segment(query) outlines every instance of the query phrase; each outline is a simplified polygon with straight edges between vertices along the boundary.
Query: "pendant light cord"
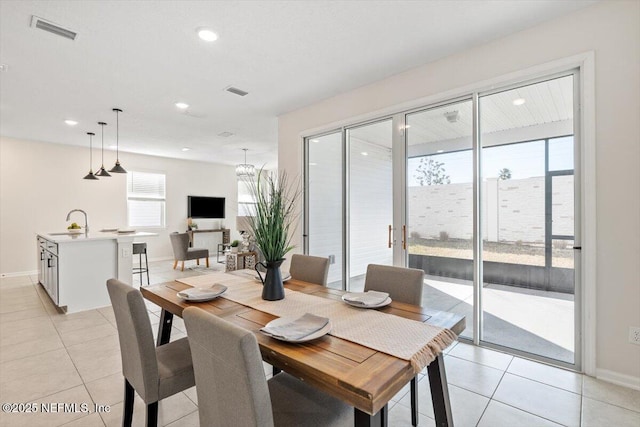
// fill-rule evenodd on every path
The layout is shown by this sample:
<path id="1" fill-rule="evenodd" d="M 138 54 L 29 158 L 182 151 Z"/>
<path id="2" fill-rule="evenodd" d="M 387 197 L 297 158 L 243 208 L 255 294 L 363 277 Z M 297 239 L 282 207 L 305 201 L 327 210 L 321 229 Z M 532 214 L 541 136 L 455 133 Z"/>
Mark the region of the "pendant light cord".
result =
<path id="1" fill-rule="evenodd" d="M 117 160 L 119 160 L 119 112 L 120 111 L 116 110 L 116 146 L 117 156 Z"/>
<path id="2" fill-rule="evenodd" d="M 101 159 L 102 165 L 102 169 L 104 169 L 104 125 L 106 125 L 106 123 L 102 122 L 98 123 L 101 125 L 101 137 L 102 141 L 101 144 L 102 155 Z"/>
<path id="3" fill-rule="evenodd" d="M 116 162 L 113 168 L 108 171 L 120 174 L 123 173 L 127 173 L 125 169 L 120 165 L 119 158 L 119 113 L 123 111 L 118 108 L 113 108 L 112 111 L 116 112 Z"/>

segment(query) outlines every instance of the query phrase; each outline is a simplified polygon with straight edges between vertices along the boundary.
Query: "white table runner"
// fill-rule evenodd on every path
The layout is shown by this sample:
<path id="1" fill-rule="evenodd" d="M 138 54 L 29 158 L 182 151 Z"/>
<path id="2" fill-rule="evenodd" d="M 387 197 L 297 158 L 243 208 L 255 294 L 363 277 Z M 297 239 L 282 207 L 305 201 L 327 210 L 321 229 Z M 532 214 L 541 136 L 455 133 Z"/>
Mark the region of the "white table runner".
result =
<path id="1" fill-rule="evenodd" d="M 290 290 L 285 288 L 285 299 L 278 301 L 266 301 L 261 298 L 262 287 L 259 282 L 249 277 L 224 273 L 210 274 L 178 279 L 177 281 L 196 287 L 206 287 L 218 283 L 223 284 L 229 288 L 221 297 L 279 317 L 298 317 L 308 313 L 330 318 L 333 326 L 330 334 L 411 362 L 414 372 L 419 372 L 456 339 L 456 335 L 450 330 L 374 310 L 357 308 L 342 302 Z"/>

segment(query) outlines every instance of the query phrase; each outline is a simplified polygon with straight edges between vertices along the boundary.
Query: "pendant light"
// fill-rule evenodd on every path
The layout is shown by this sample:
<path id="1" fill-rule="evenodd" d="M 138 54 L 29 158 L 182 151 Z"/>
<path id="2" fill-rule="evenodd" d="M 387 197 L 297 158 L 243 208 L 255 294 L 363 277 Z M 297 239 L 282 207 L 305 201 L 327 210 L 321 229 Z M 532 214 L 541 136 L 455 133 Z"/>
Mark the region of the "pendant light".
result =
<path id="1" fill-rule="evenodd" d="M 96 134 L 92 132 L 87 132 L 90 138 L 90 169 L 89 173 L 82 179 L 94 180 L 98 180 L 98 179 L 94 174 L 92 168 L 92 137 Z"/>
<path id="2" fill-rule="evenodd" d="M 244 154 L 244 163 L 236 165 L 236 174 L 238 178 L 247 178 L 255 176 L 255 169 L 254 165 L 247 163 L 246 157 L 246 153 L 249 149 L 243 148 Z"/>
<path id="3" fill-rule="evenodd" d="M 116 173 L 127 173 L 125 169 L 120 165 L 119 158 L 119 127 L 118 114 L 122 112 L 122 110 L 118 108 L 113 108 L 112 111 L 116 112 L 116 151 L 117 153 L 115 166 L 113 168 L 109 170 L 109 172 Z"/>
<path id="4" fill-rule="evenodd" d="M 101 126 L 102 144 L 102 151 L 101 149 L 102 157 L 102 162 L 101 167 L 98 172 L 96 172 L 95 176 L 106 177 L 111 177 L 111 176 L 104 167 L 104 126 L 108 124 L 104 122 L 99 122 L 97 123 Z"/>

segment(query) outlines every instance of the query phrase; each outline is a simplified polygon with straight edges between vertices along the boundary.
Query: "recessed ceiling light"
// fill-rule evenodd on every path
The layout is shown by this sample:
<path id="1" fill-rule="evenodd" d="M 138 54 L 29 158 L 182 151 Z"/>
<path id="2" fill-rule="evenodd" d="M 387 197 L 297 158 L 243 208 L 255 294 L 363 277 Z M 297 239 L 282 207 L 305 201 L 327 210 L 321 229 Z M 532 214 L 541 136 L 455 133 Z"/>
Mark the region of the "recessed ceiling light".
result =
<path id="1" fill-rule="evenodd" d="M 0 64 L 0 72 L 3 72 L 8 71 L 8 67 L 9 68 L 7 64 Z"/>
<path id="2" fill-rule="evenodd" d="M 112 149 L 116 149 L 118 146 L 115 144 L 113 144 L 108 146 L 110 147 L 108 148 Z"/>
<path id="3" fill-rule="evenodd" d="M 208 42 L 212 42 L 218 39 L 218 35 L 214 32 L 211 30 L 207 28 L 199 28 L 197 31 L 199 37 L 203 40 Z"/>
<path id="4" fill-rule="evenodd" d="M 192 150 L 188 147 L 183 147 L 182 150 L 184 152 Z"/>
<path id="5" fill-rule="evenodd" d="M 316 143 L 320 141 L 317 139 L 311 139 L 311 143 L 312 142 Z"/>
<path id="6" fill-rule="evenodd" d="M 526 100 L 523 98 L 518 98 L 513 100 L 513 105 L 515 106 L 519 106 L 525 104 Z"/>
<path id="7" fill-rule="evenodd" d="M 437 153 L 441 153 L 445 150 L 437 150 Z"/>
<path id="8" fill-rule="evenodd" d="M 74 120 L 68 119 L 64 121 L 64 123 L 70 126 L 74 126 L 78 124 L 78 122 Z"/>
<path id="9" fill-rule="evenodd" d="M 361 152 L 361 155 L 366 156 L 368 156 L 368 153 L 366 152 Z"/>
<path id="10" fill-rule="evenodd" d="M 186 109 L 190 106 L 187 104 L 182 102 L 179 102 L 175 103 L 175 106 L 180 109 Z"/>

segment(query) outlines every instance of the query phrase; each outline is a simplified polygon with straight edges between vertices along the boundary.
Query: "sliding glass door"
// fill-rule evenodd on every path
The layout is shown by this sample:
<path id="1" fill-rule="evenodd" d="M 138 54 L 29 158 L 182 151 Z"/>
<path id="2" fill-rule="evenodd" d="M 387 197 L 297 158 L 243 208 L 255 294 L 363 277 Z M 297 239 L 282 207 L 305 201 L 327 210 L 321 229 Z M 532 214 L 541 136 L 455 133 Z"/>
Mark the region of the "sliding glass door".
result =
<path id="1" fill-rule="evenodd" d="M 395 264 L 424 270 L 426 275 L 423 307 L 466 315 L 467 327 L 461 336 L 478 344 L 492 346 L 567 366 L 579 367 L 579 285 L 574 265 L 579 265 L 579 223 L 580 198 L 578 161 L 579 143 L 576 132 L 578 72 L 567 72 L 557 76 L 470 95 L 358 125 L 344 127 L 331 133 L 305 138 L 306 203 L 305 232 L 307 253 L 331 257 L 330 286 L 347 290 L 361 290 L 367 264 Z"/>
<path id="2" fill-rule="evenodd" d="M 393 222 L 392 119 L 388 119 L 349 128 L 341 131 L 305 138 L 306 182 L 305 246 L 307 254 L 328 257 L 331 262 L 328 279 L 328 286 L 333 288 L 358 291 L 363 289 L 367 265 L 372 264 L 392 265 L 393 261 L 392 237 L 389 230 Z"/>
<path id="3" fill-rule="evenodd" d="M 306 210 L 304 230 L 306 253 L 330 258 L 330 267 L 328 277 L 328 286 L 337 289 L 343 289 L 343 269 L 344 265 L 343 258 L 344 225 L 343 206 L 343 161 L 342 132 L 338 131 L 306 139 L 306 159 L 305 192 Z"/>
<path id="4" fill-rule="evenodd" d="M 574 76 L 570 75 L 481 96 L 479 101 L 483 196 L 482 213 L 486 227 L 483 231 L 483 277 L 482 300 L 483 320 L 481 337 L 483 341 L 571 364 L 575 363 L 575 283 L 573 242 L 575 234 L 574 129 Z"/>
<path id="5" fill-rule="evenodd" d="M 462 335 L 469 338 L 473 336 L 473 176 L 472 137 L 473 129 L 472 100 L 458 102 L 407 114 L 406 119 L 407 165 L 407 194 L 408 266 L 425 270 L 427 277 L 422 304 L 433 309 L 464 314 L 468 325 Z"/>
<path id="6" fill-rule="evenodd" d="M 393 181 L 392 158 L 392 120 L 388 119 L 381 121 L 346 129 L 346 140 L 348 151 L 348 241 L 348 290 L 361 292 L 364 288 L 364 281 L 367 265 L 372 264 L 392 265 L 393 261 L 393 249 L 389 230 L 393 221 L 393 194 L 392 185 Z"/>

